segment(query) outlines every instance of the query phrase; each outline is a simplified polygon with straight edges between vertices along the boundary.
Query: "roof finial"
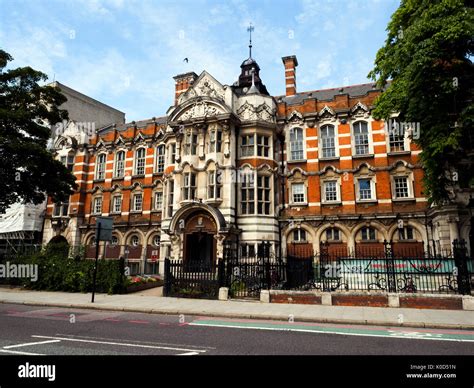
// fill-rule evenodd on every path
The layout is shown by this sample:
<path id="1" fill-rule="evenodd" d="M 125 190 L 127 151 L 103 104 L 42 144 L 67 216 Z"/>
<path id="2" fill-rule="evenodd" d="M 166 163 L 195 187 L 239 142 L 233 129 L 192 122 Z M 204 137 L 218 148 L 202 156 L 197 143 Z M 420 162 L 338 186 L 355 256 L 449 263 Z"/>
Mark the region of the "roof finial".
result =
<path id="1" fill-rule="evenodd" d="M 247 29 L 250 35 L 249 44 L 249 58 L 252 58 L 252 31 L 254 31 L 254 26 L 253 28 L 252 23 L 250 23 L 248 28 Z"/>

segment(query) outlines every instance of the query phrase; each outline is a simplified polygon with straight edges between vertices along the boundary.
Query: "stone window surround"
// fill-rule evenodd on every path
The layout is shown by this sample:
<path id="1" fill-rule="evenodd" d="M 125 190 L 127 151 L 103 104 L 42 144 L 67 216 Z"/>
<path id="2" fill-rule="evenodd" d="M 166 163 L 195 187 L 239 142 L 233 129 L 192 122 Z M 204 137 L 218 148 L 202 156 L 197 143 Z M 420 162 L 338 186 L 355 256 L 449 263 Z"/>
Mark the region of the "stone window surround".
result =
<path id="1" fill-rule="evenodd" d="M 413 171 L 404 166 L 404 168 L 397 167 L 397 169 L 391 172 L 390 177 L 391 188 L 392 200 L 395 201 L 411 201 L 415 200 L 414 191 L 414 176 Z M 407 178 L 408 193 L 408 197 L 402 197 L 398 198 L 395 194 L 395 177 L 403 177 Z"/>
<path id="2" fill-rule="evenodd" d="M 274 150 L 273 137 L 273 133 L 266 130 L 257 130 L 254 128 L 247 128 L 240 131 L 238 138 L 238 157 L 241 159 L 252 158 L 256 158 L 273 160 Z M 253 147 L 253 153 L 250 155 L 242 155 L 242 138 L 245 136 L 253 136 L 254 140 Z M 259 155 L 257 154 L 258 150 L 258 146 L 257 142 L 258 140 L 258 136 L 264 136 L 268 137 L 268 156 Z"/>

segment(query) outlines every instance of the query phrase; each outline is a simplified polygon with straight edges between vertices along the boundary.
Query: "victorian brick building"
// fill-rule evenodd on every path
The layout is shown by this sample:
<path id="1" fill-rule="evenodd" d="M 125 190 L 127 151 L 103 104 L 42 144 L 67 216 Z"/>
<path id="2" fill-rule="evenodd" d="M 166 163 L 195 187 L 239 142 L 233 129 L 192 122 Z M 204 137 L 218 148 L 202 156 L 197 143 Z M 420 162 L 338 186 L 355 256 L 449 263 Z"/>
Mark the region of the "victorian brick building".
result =
<path id="1" fill-rule="evenodd" d="M 79 188 L 69 201 L 67 213 L 57 211 L 62 205 L 49 203 L 45 226 L 45 243 L 56 234 L 65 235 L 71 244 L 93 246 L 96 215 L 112 216 L 114 220 L 114 236 L 105 253 L 106 257 L 124 257 L 146 272 L 150 263 L 169 257 L 210 263 L 222 258 L 224 245 L 231 242 L 245 257 L 257 254 L 261 241 L 269 241 L 274 255 L 305 255 L 317 253 L 321 242 L 328 241 L 330 248 L 344 255 L 348 252 L 383 252 L 383 240 L 392 240 L 396 249 L 410 250 L 414 254 L 430 249 L 436 233 L 429 219 L 428 203 L 422 192 L 423 172 L 419 162 L 419 149 L 412 143 L 408 132 L 388 131 L 383 121 L 374 119 L 371 114 L 375 99 L 381 92 L 372 83 L 297 93 L 296 70 L 298 62 L 295 56 L 284 57 L 282 71 L 286 84 L 286 96 L 271 96 L 262 82 L 258 63 L 251 56 L 241 64 L 240 78 L 231 85 L 222 84 L 206 71 L 198 75 L 192 72 L 175 76 L 175 101 L 164 116 L 126 124 L 119 123 L 99 129 L 96 136 L 86 142 L 62 135 L 55 140 L 56 153 L 74 155 L 74 170 Z M 457 237 L 454 233 L 437 239 L 440 247 L 449 247 L 451 239 Z M 54 221 L 63 218 L 60 229 Z"/>

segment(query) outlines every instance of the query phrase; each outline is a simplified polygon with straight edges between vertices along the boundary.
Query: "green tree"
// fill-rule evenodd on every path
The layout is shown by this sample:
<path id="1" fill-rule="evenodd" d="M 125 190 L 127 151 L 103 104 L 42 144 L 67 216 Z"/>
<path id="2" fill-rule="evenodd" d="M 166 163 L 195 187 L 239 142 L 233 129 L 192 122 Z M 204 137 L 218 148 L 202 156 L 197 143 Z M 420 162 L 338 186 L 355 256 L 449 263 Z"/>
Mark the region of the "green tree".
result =
<path id="1" fill-rule="evenodd" d="M 7 53 L 0 49 L 0 182 L 2 186 L 0 192 L 0 213 L 4 212 L 11 204 L 18 202 L 40 204 L 45 198 L 45 194 L 51 196 L 54 201 L 65 201 L 75 187 L 75 178 L 62 163 L 53 159 L 52 155 L 47 149 L 47 143 L 51 136 L 51 126 L 68 118 L 67 111 L 57 108 L 67 99 L 61 94 L 59 89 L 48 86 L 40 86 L 39 82 L 48 80 L 46 75 L 29 67 L 24 67 L 6 70 L 6 66 L 13 58 Z"/>
<path id="2" fill-rule="evenodd" d="M 472 102 L 473 92 L 473 66 L 472 59 L 474 44 L 474 16 L 473 9 L 467 5 L 467 0 L 402 0 L 400 6 L 392 16 L 387 28 L 388 36 L 384 46 L 377 53 L 374 69 L 368 75 L 377 82 L 378 86 L 387 88 L 377 100 L 374 115 L 379 118 L 388 119 L 393 112 L 400 112 L 400 121 L 420 123 L 420 136 L 413 136 L 413 141 L 422 148 L 421 159 L 425 173 L 424 192 L 429 198 L 430 202 L 440 204 L 452 198 L 451 192 L 454 187 L 474 187 L 474 169 L 472 156 L 474 141 L 473 126 L 474 110 Z"/>

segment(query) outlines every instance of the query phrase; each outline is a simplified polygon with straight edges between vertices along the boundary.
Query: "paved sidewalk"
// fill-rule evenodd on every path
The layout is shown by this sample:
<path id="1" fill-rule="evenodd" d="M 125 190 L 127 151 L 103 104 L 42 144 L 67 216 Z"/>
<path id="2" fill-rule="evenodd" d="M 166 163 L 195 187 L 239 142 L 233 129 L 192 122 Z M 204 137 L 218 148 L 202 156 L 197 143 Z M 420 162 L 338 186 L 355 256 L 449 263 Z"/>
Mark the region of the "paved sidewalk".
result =
<path id="1" fill-rule="evenodd" d="M 81 308 L 164 314 L 177 314 L 222 317 L 287 320 L 292 316 L 295 321 L 322 322 L 394 326 L 445 328 L 474 329 L 474 311 L 463 311 L 396 308 L 358 307 L 262 303 L 257 301 L 227 301 L 172 298 L 131 294 L 125 295 L 116 295 L 96 294 L 95 304 L 90 303 L 91 294 L 56 292 L 32 291 L 18 289 L 0 288 L 0 303 L 13 303 L 30 305 Z"/>

